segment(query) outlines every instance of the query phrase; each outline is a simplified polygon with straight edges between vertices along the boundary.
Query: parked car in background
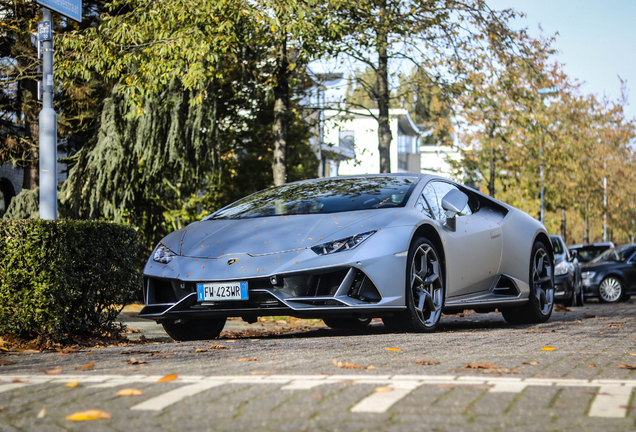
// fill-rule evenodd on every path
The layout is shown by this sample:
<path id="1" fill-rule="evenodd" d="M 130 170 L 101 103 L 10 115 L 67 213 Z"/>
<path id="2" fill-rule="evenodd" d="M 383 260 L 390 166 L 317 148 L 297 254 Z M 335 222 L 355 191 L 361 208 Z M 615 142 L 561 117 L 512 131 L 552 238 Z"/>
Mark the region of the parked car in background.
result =
<path id="1" fill-rule="evenodd" d="M 582 306 L 584 303 L 584 295 L 582 285 L 581 269 L 578 261 L 576 252 L 571 253 L 565 245 L 565 243 L 560 235 L 550 235 L 550 239 L 554 250 L 555 277 L 555 294 L 554 299 L 555 303 L 561 303 L 567 306 Z"/>
<path id="2" fill-rule="evenodd" d="M 607 250 L 590 262 L 582 266 L 581 270 L 582 272 L 584 291 L 586 297 L 598 297 L 601 301 L 610 303 L 628 300 L 631 295 L 636 294 L 636 244 L 631 244 L 612 248 Z"/>
<path id="3" fill-rule="evenodd" d="M 616 246 L 611 242 L 599 242 L 597 243 L 580 244 L 569 246 L 568 250 L 571 252 L 577 251 L 577 258 L 580 264 L 582 265 L 591 261 L 605 251 Z"/>

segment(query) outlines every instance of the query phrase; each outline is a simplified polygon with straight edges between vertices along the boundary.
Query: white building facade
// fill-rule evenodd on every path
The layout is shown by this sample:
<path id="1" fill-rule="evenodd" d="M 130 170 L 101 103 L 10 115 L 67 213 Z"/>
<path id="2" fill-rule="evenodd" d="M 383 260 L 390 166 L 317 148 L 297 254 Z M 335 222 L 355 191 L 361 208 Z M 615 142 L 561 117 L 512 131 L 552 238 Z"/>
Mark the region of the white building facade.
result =
<path id="1" fill-rule="evenodd" d="M 324 111 L 323 141 L 321 148 L 321 158 L 323 162 L 323 171 L 321 175 L 325 177 L 341 175 L 351 175 L 372 174 L 380 172 L 380 160 L 378 146 L 378 124 L 377 120 L 378 110 L 356 110 L 345 113 L 334 110 Z M 391 109 L 389 113 L 389 125 L 392 135 L 392 139 L 390 148 L 391 172 L 415 172 L 421 172 L 420 144 L 421 138 L 429 134 L 419 129 L 406 109 Z"/>

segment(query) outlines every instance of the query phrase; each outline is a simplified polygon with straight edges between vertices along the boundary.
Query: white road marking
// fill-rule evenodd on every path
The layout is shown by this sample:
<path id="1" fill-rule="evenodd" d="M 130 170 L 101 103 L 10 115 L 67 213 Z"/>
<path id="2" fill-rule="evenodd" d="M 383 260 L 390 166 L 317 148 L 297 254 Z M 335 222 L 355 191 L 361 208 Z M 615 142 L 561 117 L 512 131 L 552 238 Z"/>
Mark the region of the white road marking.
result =
<path id="1" fill-rule="evenodd" d="M 204 381 L 199 383 L 187 385 L 162 394 L 158 396 L 145 401 L 132 407 L 131 410 L 143 410 L 160 411 L 169 406 L 186 398 L 220 385 L 224 384 L 228 381 L 222 381 Z"/>
<path id="2" fill-rule="evenodd" d="M 365 398 L 351 408 L 351 412 L 367 412 L 381 413 L 385 412 L 393 406 L 397 402 L 409 394 L 409 393 L 423 384 L 420 382 L 400 382 L 398 381 L 388 387 L 391 389 L 390 391 L 376 392 Z"/>
<path id="3" fill-rule="evenodd" d="M 636 385 L 636 380 L 595 379 L 589 380 L 558 378 L 527 378 L 513 377 L 429 375 L 268 375 L 242 376 L 200 376 L 184 375 L 167 384 L 181 386 L 132 407 L 131 409 L 159 411 L 188 397 L 218 386 L 229 384 L 246 384 L 250 385 L 265 384 L 280 386 L 280 390 L 308 390 L 324 384 L 343 384 L 356 385 L 361 384 L 390 387 L 391 391 L 375 392 L 363 399 L 351 408 L 351 412 L 385 412 L 415 389 L 423 385 L 490 386 L 489 393 L 519 393 L 529 386 L 584 387 L 599 389 L 587 414 L 591 417 L 601 417 L 624 418 L 627 412 L 627 404 Z M 93 375 L 89 374 L 67 375 L 20 375 L 0 374 L 0 394 L 29 385 L 46 384 L 61 385 L 75 381 L 90 388 L 95 387 L 107 388 L 138 383 L 165 385 L 157 382 L 163 375 Z"/>
<path id="4" fill-rule="evenodd" d="M 596 394 L 588 415 L 591 417 L 610 417 L 615 418 L 620 417 L 625 418 L 627 411 L 627 407 L 626 406 L 629 402 L 632 393 L 633 387 L 628 387 L 612 385 L 610 386 L 601 386 Z"/>
<path id="5" fill-rule="evenodd" d="M 30 383 L 13 383 L 9 384 L 4 384 L 0 385 L 0 393 L 12 390 L 18 388 L 24 387 L 28 385 L 30 385 Z"/>

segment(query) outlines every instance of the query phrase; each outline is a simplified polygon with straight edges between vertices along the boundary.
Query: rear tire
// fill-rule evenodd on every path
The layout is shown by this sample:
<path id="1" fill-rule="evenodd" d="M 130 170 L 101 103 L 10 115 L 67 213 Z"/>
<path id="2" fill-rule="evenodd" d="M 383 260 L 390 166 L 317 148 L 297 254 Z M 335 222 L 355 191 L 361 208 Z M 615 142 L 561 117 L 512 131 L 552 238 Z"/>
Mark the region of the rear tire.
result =
<path id="1" fill-rule="evenodd" d="M 372 319 L 370 318 L 323 318 L 323 322 L 329 327 L 333 329 L 342 330 L 358 330 L 366 328 L 370 323 Z"/>
<path id="2" fill-rule="evenodd" d="M 425 238 L 414 239 L 409 251 L 407 262 L 405 300 L 407 310 L 391 317 L 384 317 L 383 322 L 390 331 L 408 331 L 424 333 L 434 332 L 440 322 L 445 296 L 445 287 L 443 279 L 442 266 L 439 256 L 433 244 Z"/>
<path id="3" fill-rule="evenodd" d="M 579 307 L 584 306 L 585 302 L 584 290 L 581 282 L 579 280 L 578 286 L 579 290 L 577 294 L 575 290 L 575 299 L 574 306 Z"/>
<path id="4" fill-rule="evenodd" d="M 167 321 L 163 321 L 162 325 L 167 334 L 175 340 L 180 341 L 207 340 L 218 338 L 226 322 L 226 317 L 221 318 L 205 318 L 195 319 L 183 322 Z"/>
<path id="5" fill-rule="evenodd" d="M 547 321 L 550 317 L 553 309 L 554 293 L 554 269 L 553 260 L 548 250 L 542 242 L 538 241 L 534 244 L 531 255 L 529 282 L 530 280 L 530 290 L 528 302 L 520 307 L 502 309 L 502 314 L 507 323 L 516 324 L 542 323 Z"/>

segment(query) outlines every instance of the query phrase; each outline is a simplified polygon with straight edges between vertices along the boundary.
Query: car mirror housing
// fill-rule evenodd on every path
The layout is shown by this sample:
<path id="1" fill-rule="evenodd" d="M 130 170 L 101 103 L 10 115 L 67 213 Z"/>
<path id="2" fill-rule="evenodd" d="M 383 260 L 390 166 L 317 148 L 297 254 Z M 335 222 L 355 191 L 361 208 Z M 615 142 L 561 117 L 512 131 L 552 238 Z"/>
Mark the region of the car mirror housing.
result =
<path id="1" fill-rule="evenodd" d="M 446 222 L 447 227 L 452 231 L 456 231 L 456 215 L 462 211 L 468 202 L 468 196 L 462 192 L 457 189 L 453 189 L 444 196 L 442 200 L 442 207 L 446 212 L 447 221 Z"/>

